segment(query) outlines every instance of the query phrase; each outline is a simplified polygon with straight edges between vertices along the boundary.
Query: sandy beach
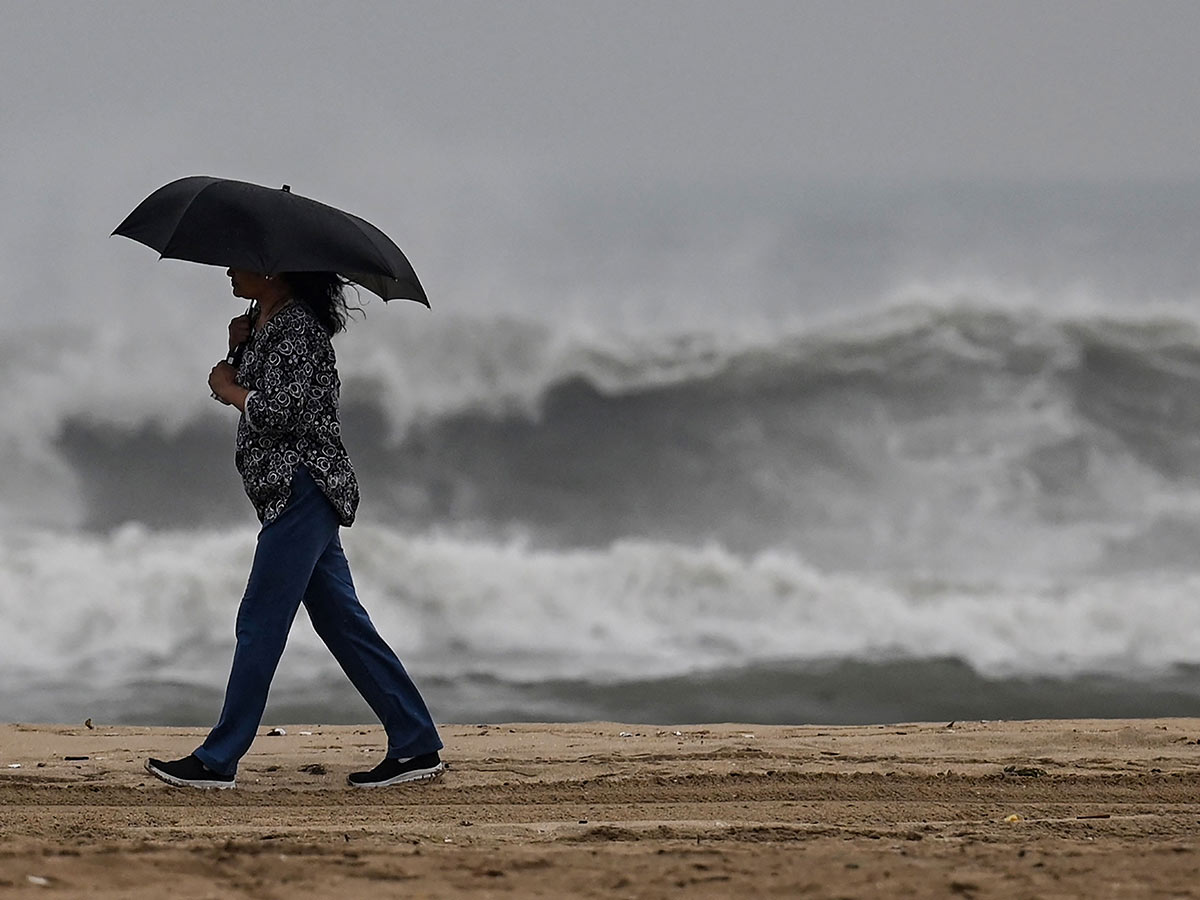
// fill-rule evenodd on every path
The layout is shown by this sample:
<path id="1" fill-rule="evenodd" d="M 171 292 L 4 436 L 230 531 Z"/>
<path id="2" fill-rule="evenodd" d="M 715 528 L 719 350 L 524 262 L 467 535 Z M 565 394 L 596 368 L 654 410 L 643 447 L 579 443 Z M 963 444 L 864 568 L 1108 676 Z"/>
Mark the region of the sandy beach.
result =
<path id="1" fill-rule="evenodd" d="M 359 791 L 345 786 L 345 774 L 376 760 L 383 735 L 373 727 L 291 725 L 283 736 L 260 735 L 241 768 L 237 790 L 204 792 L 169 788 L 142 770 L 145 756 L 180 756 L 196 746 L 202 729 L 8 724 L 0 727 L 0 895 L 112 898 L 506 897 L 1175 897 L 1200 895 L 1200 719 L 932 723 L 852 727 L 720 725 L 662 727 L 606 723 L 443 725 L 448 773 L 436 784 Z"/>

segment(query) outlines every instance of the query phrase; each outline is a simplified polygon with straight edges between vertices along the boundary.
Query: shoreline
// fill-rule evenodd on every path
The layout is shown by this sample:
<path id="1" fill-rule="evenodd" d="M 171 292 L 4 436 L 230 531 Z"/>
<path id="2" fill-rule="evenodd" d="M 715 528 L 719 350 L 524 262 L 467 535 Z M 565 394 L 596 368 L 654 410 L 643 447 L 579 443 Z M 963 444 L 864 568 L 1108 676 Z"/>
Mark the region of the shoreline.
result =
<path id="1" fill-rule="evenodd" d="M 1194 892 L 1200 853 L 1200 719 L 1167 719 L 978 721 L 861 726 L 637 725 L 598 722 L 442 725 L 448 773 L 436 783 L 363 790 L 344 784 L 347 772 L 377 763 L 385 744 L 379 726 L 288 725 L 284 736 L 260 735 L 242 764 L 235 791 L 200 791 L 168 787 L 141 768 L 146 756 L 173 757 L 193 750 L 206 728 L 0 724 L 0 896 L 162 897 L 279 896 L 295 891 L 451 898 L 492 896 L 621 897 L 772 895 L 936 894 L 1011 897 L 1108 893 L 1124 897 Z"/>

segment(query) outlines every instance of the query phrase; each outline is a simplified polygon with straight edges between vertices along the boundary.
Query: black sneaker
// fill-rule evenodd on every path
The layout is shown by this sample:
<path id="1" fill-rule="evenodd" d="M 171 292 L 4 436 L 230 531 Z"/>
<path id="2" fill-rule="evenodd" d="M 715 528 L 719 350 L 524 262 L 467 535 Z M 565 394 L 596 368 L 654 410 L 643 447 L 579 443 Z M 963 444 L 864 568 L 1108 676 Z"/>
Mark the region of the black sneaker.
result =
<path id="1" fill-rule="evenodd" d="M 226 789 L 235 787 L 235 775 L 221 775 L 213 771 L 193 754 L 181 759 L 166 762 L 151 758 L 147 760 L 145 767 L 150 773 L 171 785 L 184 787 Z"/>
<path id="2" fill-rule="evenodd" d="M 369 771 L 352 773 L 348 777 L 349 784 L 356 787 L 383 787 L 408 782 L 431 781 L 441 776 L 446 769 L 437 752 L 402 760 L 387 758 L 373 769 Z"/>

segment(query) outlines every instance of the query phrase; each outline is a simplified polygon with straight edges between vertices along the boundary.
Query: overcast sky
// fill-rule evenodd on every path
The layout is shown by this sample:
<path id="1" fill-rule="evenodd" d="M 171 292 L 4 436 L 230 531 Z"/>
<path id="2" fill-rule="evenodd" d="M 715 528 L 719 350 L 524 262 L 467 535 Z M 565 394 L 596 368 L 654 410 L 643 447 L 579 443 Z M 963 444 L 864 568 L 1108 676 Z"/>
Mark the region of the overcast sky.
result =
<path id="1" fill-rule="evenodd" d="M 0 304 L 26 319 L 44 315 L 28 296 L 53 294 L 57 309 L 88 308 L 90 292 L 112 297 L 184 284 L 211 285 L 205 273 L 147 266 L 146 249 L 107 235 L 144 195 L 167 181 L 195 173 L 272 183 L 357 212 L 397 238 L 439 297 L 439 310 L 489 308 L 491 284 L 507 277 L 506 292 L 559 298 L 568 288 L 534 271 L 517 284 L 506 259 L 526 254 L 529 234 L 553 232 L 559 220 L 592 223 L 536 259 L 587 282 L 584 250 L 597 227 L 619 255 L 630 206 L 613 205 L 606 218 L 595 199 L 606 189 L 644 198 L 639 215 L 650 216 L 658 197 L 686 197 L 718 224 L 777 191 L 802 191 L 814 183 L 919 183 L 941 179 L 1200 180 L 1200 3 L 1098 0 L 394 0 L 390 2 L 291 0 L 0 0 L 0 273 L 9 284 Z M 752 251 L 744 268 L 724 274 L 690 265 L 677 293 L 743 291 L 762 276 Z M 601 254 L 595 281 L 614 263 Z M 645 287 L 661 305 L 662 284 Z M 718 241 L 744 240 L 733 228 Z M 668 203 L 662 215 L 688 216 Z"/>
<path id="2" fill-rule="evenodd" d="M 1200 3 L 1090 0 L 828 0 L 679 0 L 340 2 L 4 0 L 0 49 L 4 149 L 21 167 L 66 166 L 101 182 L 111 177 L 113 145 L 149 180 L 196 170 L 275 181 L 281 171 L 315 166 L 327 172 L 342 158 L 380 168 L 390 156 L 416 179 L 466 167 L 472 179 L 558 174 L 614 180 L 671 177 L 682 180 L 774 176 L 798 179 L 895 179 L 951 177 L 1195 177 L 1200 174 Z M 5 178 L 26 177 L 6 166 Z"/>

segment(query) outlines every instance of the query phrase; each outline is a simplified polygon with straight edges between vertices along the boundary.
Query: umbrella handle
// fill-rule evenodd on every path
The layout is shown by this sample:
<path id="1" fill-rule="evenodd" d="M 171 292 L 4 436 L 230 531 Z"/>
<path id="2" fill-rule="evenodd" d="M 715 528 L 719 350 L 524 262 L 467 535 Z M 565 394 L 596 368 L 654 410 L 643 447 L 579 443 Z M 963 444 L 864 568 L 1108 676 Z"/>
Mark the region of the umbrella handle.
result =
<path id="1" fill-rule="evenodd" d="M 226 359 L 229 364 L 235 367 L 239 367 L 247 342 L 244 342 L 231 349 Z M 257 319 L 258 313 L 258 308 L 256 303 L 251 303 L 245 315 L 250 318 L 252 324 Z"/>

